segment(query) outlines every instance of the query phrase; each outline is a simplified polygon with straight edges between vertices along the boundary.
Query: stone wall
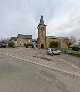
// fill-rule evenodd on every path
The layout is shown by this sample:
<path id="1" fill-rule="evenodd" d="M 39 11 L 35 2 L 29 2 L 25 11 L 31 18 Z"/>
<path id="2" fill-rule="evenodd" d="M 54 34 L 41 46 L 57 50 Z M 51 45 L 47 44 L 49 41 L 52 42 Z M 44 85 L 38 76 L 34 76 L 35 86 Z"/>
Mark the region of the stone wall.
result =
<path id="1" fill-rule="evenodd" d="M 68 43 L 69 39 L 59 39 L 56 37 L 54 37 L 50 38 L 52 37 L 46 37 L 46 48 L 48 48 L 51 41 L 57 41 L 59 44 L 59 46 L 57 47 L 62 48 L 68 48 L 67 41 Z"/>
<path id="2" fill-rule="evenodd" d="M 14 41 L 16 47 L 24 47 L 24 44 L 32 44 L 32 39 L 20 39 L 18 37 L 16 41 Z"/>

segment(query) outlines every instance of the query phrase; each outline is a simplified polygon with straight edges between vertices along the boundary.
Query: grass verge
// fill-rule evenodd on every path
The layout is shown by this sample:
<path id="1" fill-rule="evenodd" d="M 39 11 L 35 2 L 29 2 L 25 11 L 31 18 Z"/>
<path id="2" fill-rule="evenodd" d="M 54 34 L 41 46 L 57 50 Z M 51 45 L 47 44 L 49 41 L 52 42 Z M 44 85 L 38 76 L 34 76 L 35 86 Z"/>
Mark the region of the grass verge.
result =
<path id="1" fill-rule="evenodd" d="M 69 49 L 67 48 L 61 48 L 61 50 L 63 53 L 71 55 L 80 57 L 80 51 L 73 51 L 70 47 Z"/>

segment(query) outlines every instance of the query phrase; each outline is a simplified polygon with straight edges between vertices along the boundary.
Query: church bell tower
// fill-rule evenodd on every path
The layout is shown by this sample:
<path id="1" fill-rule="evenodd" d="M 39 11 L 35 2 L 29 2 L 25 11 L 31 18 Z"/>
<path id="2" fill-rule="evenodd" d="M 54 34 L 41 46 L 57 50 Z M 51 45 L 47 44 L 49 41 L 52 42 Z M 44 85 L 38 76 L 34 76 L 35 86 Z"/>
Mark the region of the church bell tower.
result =
<path id="1" fill-rule="evenodd" d="M 37 28 L 38 28 L 38 48 L 42 48 L 40 49 L 45 48 L 46 48 L 46 25 L 44 23 L 43 16 L 41 16 L 40 22 Z"/>

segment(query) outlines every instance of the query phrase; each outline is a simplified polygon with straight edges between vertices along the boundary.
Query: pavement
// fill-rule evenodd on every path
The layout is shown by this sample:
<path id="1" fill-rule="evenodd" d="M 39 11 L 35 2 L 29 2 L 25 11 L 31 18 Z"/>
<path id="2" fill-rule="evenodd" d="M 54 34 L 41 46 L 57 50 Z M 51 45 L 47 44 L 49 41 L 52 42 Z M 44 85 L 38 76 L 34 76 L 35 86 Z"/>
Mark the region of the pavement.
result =
<path id="1" fill-rule="evenodd" d="M 47 55 L 46 50 L 34 49 L 28 48 L 30 49 L 22 48 L 17 48 L 11 49 L 8 48 L 4 49 L 0 49 L 0 92 L 80 92 L 80 58 L 78 57 L 66 55 L 65 54 L 50 56 L 51 55 Z"/>

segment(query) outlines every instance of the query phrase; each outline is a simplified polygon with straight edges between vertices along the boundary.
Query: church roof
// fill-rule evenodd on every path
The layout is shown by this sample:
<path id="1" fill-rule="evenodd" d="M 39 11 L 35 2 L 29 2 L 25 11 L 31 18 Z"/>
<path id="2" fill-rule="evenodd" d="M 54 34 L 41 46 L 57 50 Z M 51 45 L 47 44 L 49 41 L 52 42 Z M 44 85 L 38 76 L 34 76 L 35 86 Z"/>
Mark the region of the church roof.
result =
<path id="1" fill-rule="evenodd" d="M 11 37 L 10 41 L 11 40 L 12 40 L 16 41 L 17 39 L 17 37 Z"/>
<path id="2" fill-rule="evenodd" d="M 58 39 L 64 40 L 65 39 L 70 39 L 67 37 L 58 37 Z"/>
<path id="3" fill-rule="evenodd" d="M 56 38 L 58 37 L 52 36 L 46 36 L 46 37 L 51 39 Z"/>
<path id="4" fill-rule="evenodd" d="M 32 35 L 26 35 L 18 34 L 17 38 L 24 39 L 32 39 Z"/>

